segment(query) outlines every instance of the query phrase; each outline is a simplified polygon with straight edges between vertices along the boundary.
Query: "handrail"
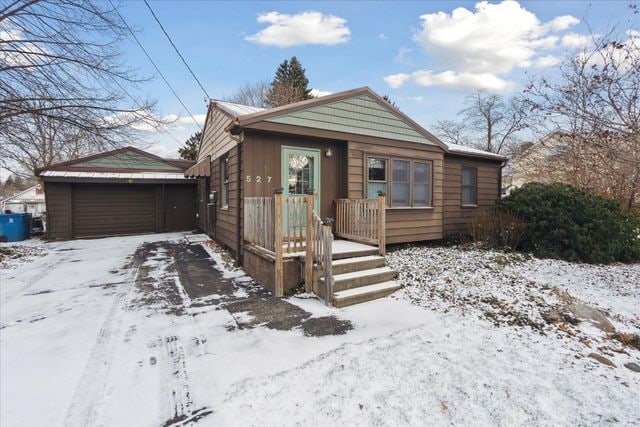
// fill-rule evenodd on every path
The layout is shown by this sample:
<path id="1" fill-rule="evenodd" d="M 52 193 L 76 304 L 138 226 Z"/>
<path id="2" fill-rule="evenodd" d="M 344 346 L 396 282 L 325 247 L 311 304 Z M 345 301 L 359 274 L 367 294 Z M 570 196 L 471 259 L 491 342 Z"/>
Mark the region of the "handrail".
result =
<path id="1" fill-rule="evenodd" d="M 333 241 L 332 224 L 328 221 L 323 222 L 315 212 L 313 214 L 313 221 L 314 237 L 312 246 L 313 252 L 313 256 L 312 260 L 307 259 L 307 263 L 315 263 L 318 267 L 320 272 L 324 278 L 324 298 L 326 306 L 332 306 L 333 288 L 332 257 Z"/>
<path id="2" fill-rule="evenodd" d="M 385 197 L 382 193 L 377 199 L 336 199 L 336 229 L 335 236 L 342 237 L 361 243 L 378 245 L 380 254 L 385 254 L 385 244 L 386 240 L 385 235 L 385 216 L 386 206 Z"/>

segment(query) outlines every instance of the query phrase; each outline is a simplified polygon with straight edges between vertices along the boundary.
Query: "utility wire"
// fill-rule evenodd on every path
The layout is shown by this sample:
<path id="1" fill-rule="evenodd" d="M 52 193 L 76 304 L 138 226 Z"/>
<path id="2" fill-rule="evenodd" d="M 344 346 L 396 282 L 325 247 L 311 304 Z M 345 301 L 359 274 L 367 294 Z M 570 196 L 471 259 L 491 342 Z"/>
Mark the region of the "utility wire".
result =
<path id="1" fill-rule="evenodd" d="M 199 123 L 195 120 L 194 115 L 190 111 L 163 74 L 158 67 L 142 44 L 137 37 L 124 18 L 117 9 L 111 0 L 109 2 L 122 21 L 123 23 L 130 33 L 149 61 L 153 66 L 164 82 L 197 126 L 201 131 L 202 129 Z"/>
<path id="2" fill-rule="evenodd" d="M 147 0 L 143 0 L 145 4 L 151 13 L 153 17 L 160 27 L 162 31 L 186 67 L 197 83 L 204 93 L 207 99 L 211 99 L 207 92 L 191 68 L 188 64 L 183 56 L 177 47 L 174 43 L 162 24 Z"/>

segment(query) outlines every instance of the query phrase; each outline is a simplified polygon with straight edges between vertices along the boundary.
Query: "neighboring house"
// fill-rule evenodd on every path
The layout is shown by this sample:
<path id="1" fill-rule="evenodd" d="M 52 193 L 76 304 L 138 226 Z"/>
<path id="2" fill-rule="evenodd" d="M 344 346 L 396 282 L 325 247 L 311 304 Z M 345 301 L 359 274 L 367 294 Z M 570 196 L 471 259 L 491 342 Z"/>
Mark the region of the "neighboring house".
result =
<path id="1" fill-rule="evenodd" d="M 30 187 L 12 196 L 0 201 L 0 211 L 3 212 L 9 210 L 14 213 L 30 213 L 35 217 L 42 215 L 46 212 L 45 194 L 41 185 L 37 184 Z"/>
<path id="2" fill-rule="evenodd" d="M 195 180 L 184 178 L 184 171 L 195 163 L 187 160 L 165 159 L 132 147 L 116 150 L 57 164 L 38 170 L 36 174 L 42 179 L 45 191 L 47 208 L 47 237 L 51 239 L 66 239 L 174 231 L 193 230 L 196 225 Z"/>
<path id="3" fill-rule="evenodd" d="M 500 196 L 501 172 L 506 157 L 460 146 L 448 146 L 366 87 L 267 110 L 219 101 L 210 102 L 196 165 L 185 172 L 188 177 L 198 178 L 198 227 L 230 250 L 245 270 L 278 296 L 304 281 L 306 289 L 323 296 L 330 305 L 343 306 L 383 296 L 397 289 L 393 271 L 384 266 L 385 244 L 441 239 L 446 234 L 464 232 L 468 221 L 477 209 L 492 206 Z M 333 226 L 320 225 L 320 218 L 334 218 Z M 329 244 L 334 237 L 343 239 Z"/>
<path id="4" fill-rule="evenodd" d="M 504 178 L 504 185 L 507 192 L 514 188 L 520 187 L 526 183 L 533 182 L 537 182 L 550 183 L 559 181 L 563 181 L 566 174 L 565 168 L 558 168 L 558 159 L 562 164 L 562 157 L 565 153 L 567 149 L 567 145 L 562 138 L 562 133 L 558 132 L 554 132 L 546 136 L 536 143 L 532 144 L 518 155 L 513 156 L 509 166 L 509 171 Z"/>

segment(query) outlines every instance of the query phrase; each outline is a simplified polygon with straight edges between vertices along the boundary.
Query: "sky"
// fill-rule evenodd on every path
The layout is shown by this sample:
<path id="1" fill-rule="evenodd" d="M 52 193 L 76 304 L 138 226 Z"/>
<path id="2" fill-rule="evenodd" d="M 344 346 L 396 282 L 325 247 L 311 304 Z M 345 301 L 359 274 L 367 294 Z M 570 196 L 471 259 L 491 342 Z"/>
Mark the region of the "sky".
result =
<path id="1" fill-rule="evenodd" d="M 478 88 L 510 95 L 521 91 L 530 75 L 553 73 L 558 60 L 583 43 L 590 32 L 598 34 L 617 24 L 619 30 L 640 29 L 640 15 L 631 15 L 628 1 L 500 1 L 478 2 L 454 1 L 312 1 L 250 2 L 149 0 L 150 5 L 211 98 L 220 99 L 231 94 L 238 86 L 261 80 L 271 80 L 279 63 L 295 54 L 304 66 L 311 88 L 332 93 L 367 85 L 381 95 L 389 95 L 401 110 L 428 129 L 439 120 L 455 119 L 467 94 Z M 142 1 L 123 1 L 120 10 L 129 25 L 138 30 L 138 38 L 199 123 L 203 123 L 207 106 L 205 95 L 179 58 Z M 138 96 L 156 99 L 159 116 L 179 118 L 166 132 L 149 132 L 143 135 L 148 150 L 166 157 L 177 156 L 177 148 L 198 128 L 158 76 L 137 88 Z M 134 41 L 124 46 L 124 62 L 141 76 L 152 77 L 156 72 Z"/>

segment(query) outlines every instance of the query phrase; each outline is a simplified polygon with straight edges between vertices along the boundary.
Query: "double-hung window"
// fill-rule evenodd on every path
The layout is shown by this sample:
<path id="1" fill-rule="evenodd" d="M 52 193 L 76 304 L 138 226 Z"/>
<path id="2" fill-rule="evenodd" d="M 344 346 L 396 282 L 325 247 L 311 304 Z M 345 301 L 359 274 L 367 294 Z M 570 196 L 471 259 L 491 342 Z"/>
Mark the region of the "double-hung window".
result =
<path id="1" fill-rule="evenodd" d="M 462 184 L 461 188 L 462 192 L 462 205 L 470 205 L 474 206 L 477 205 L 477 169 L 473 167 L 462 167 Z"/>
<path id="2" fill-rule="evenodd" d="M 376 198 L 379 192 L 385 192 L 390 207 L 403 208 L 427 208 L 432 206 L 432 162 L 394 158 L 368 157 L 367 162 L 367 195 L 369 199 Z"/>
<path id="3" fill-rule="evenodd" d="M 432 177 L 431 168 L 431 162 L 421 162 L 415 161 L 413 165 L 413 207 L 427 207 L 431 206 L 432 197 L 431 194 L 431 175 Z"/>
<path id="4" fill-rule="evenodd" d="M 410 186 L 410 161 L 393 159 L 392 162 L 392 172 L 391 199 L 392 207 L 411 207 Z"/>
<path id="5" fill-rule="evenodd" d="M 223 156 L 220 161 L 221 181 L 221 204 L 222 208 L 228 208 L 229 204 L 229 161 L 228 156 Z"/>

